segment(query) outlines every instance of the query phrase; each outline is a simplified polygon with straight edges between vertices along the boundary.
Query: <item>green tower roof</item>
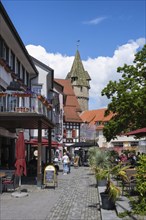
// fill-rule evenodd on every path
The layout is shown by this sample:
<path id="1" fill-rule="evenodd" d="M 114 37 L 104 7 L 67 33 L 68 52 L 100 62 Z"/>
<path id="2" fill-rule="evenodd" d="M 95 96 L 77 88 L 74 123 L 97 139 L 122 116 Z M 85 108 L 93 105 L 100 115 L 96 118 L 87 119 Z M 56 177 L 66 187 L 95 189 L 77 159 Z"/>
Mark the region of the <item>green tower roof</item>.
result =
<path id="1" fill-rule="evenodd" d="M 66 79 L 70 79 L 72 83 L 72 85 L 81 86 L 90 87 L 89 82 L 91 79 L 87 71 L 85 71 L 80 57 L 79 51 L 77 49 L 71 70 L 67 75 Z"/>

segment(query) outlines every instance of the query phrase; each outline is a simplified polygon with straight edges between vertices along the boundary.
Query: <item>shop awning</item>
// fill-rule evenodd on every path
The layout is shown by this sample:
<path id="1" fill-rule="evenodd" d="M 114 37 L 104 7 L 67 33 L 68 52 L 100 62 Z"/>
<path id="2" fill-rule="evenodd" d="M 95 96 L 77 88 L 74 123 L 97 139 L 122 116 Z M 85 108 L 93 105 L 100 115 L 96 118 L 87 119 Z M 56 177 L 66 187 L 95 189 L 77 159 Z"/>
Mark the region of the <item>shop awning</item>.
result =
<path id="1" fill-rule="evenodd" d="M 143 128 L 139 129 L 126 133 L 127 136 L 133 135 L 138 136 L 142 136 L 140 137 L 146 136 L 146 128 Z"/>
<path id="2" fill-rule="evenodd" d="M 33 146 L 37 146 L 38 144 L 38 139 L 34 138 L 32 139 L 28 140 L 30 141 L 25 141 L 25 144 L 31 144 Z M 62 145 L 56 141 L 51 141 L 51 147 L 57 147 Z M 48 139 L 42 138 L 42 146 L 48 147 Z"/>
<path id="3" fill-rule="evenodd" d="M 83 148 L 97 146 L 98 148 L 97 144 L 96 144 L 93 142 L 78 142 L 76 143 L 72 144 L 74 145 L 69 146 L 73 148 L 79 147 Z"/>

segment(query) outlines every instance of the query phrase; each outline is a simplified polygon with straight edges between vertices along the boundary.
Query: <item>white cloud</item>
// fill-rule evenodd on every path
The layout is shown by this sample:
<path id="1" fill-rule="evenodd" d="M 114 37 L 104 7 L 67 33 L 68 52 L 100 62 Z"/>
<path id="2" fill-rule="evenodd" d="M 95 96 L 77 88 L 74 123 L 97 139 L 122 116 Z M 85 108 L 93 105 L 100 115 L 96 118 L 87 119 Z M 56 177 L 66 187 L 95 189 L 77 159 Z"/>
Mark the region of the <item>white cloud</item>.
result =
<path id="1" fill-rule="evenodd" d="M 101 94 L 102 89 L 106 86 L 110 79 L 111 80 L 117 80 L 121 77 L 121 73 L 117 73 L 117 67 L 122 66 L 123 66 L 125 62 L 126 64 L 130 64 L 132 63 L 134 58 L 134 54 L 144 45 L 145 41 L 145 39 L 141 38 L 134 41 L 130 40 L 128 43 L 121 46 L 118 46 L 114 53 L 115 54 L 111 57 L 98 57 L 94 59 L 88 58 L 88 60 L 84 61 L 85 60 L 82 61 L 84 66 L 85 70 L 87 70 L 92 80 L 91 79 L 90 85 L 91 87 L 90 92 L 89 109 L 95 109 L 107 106 L 108 101 L 106 97 L 102 97 Z M 39 46 L 31 45 L 29 45 L 26 47 L 30 55 L 31 55 L 37 59 L 44 63 L 53 69 L 54 69 L 54 77 L 56 78 L 60 78 L 65 79 L 65 78 L 67 74 L 71 69 L 71 68 L 74 58 L 73 56 L 71 57 L 57 53 L 55 54 L 47 52 L 43 47 Z"/>
<path id="2" fill-rule="evenodd" d="M 98 17 L 96 18 L 88 21 L 84 21 L 83 24 L 94 25 L 96 25 L 100 23 L 104 20 L 108 18 L 105 17 Z"/>

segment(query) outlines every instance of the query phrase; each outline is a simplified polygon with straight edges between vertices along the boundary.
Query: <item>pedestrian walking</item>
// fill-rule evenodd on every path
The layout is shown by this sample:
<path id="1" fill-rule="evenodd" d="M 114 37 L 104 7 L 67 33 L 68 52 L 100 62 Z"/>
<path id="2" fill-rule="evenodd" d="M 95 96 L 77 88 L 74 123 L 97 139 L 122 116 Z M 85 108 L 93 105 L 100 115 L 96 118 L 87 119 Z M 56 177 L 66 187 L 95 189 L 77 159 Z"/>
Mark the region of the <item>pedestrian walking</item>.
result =
<path id="1" fill-rule="evenodd" d="M 71 171 L 71 163 L 72 157 L 71 159 L 71 155 L 67 150 L 67 153 L 66 153 L 69 158 L 68 167 L 69 171 L 68 169 L 68 173 L 72 172 Z"/>
<path id="2" fill-rule="evenodd" d="M 69 158 L 67 154 L 65 153 L 67 152 L 64 152 L 64 156 L 62 157 L 63 167 L 63 172 L 64 176 L 66 174 L 68 174 L 69 170 L 68 164 L 69 162 Z"/>

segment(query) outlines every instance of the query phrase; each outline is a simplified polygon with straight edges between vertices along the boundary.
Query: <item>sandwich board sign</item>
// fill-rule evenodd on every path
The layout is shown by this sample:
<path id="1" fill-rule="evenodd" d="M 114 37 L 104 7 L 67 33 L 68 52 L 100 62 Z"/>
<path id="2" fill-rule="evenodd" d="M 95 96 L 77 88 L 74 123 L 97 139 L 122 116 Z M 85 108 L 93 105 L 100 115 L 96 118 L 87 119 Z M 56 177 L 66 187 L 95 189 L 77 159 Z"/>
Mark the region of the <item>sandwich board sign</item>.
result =
<path id="1" fill-rule="evenodd" d="M 44 186 L 48 186 L 56 188 L 55 187 L 56 175 L 56 171 L 54 166 L 50 165 L 49 165 L 45 168 L 44 173 Z"/>

